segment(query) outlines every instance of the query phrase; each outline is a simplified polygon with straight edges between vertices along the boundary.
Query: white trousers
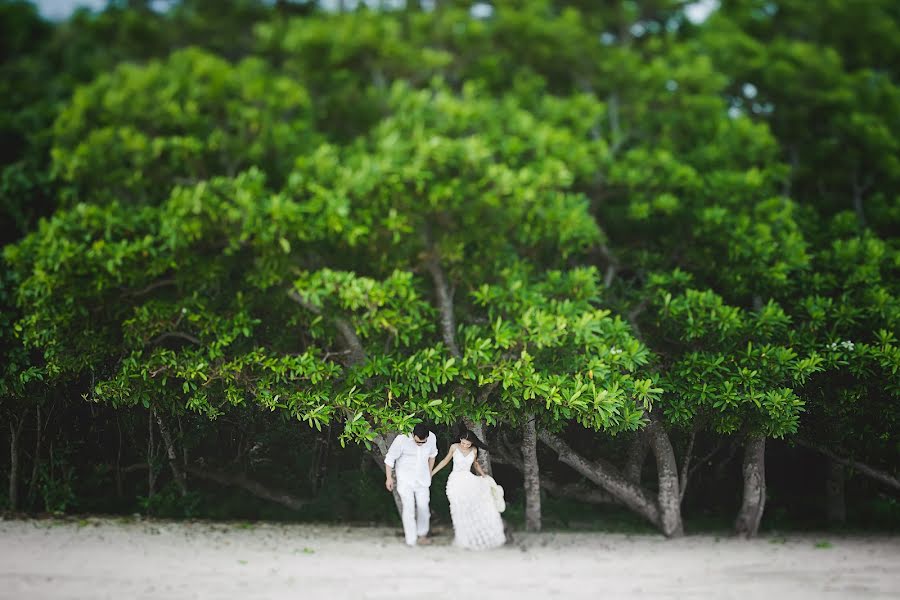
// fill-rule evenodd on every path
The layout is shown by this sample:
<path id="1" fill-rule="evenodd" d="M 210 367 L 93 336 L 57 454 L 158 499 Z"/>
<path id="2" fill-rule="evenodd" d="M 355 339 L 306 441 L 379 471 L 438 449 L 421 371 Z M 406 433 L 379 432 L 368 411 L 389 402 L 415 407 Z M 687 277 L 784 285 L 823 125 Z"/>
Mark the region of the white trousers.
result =
<path id="1" fill-rule="evenodd" d="M 417 537 L 426 536 L 429 530 L 430 512 L 429 508 L 430 496 L 430 487 L 398 481 L 397 490 L 401 500 L 401 514 L 406 544 L 411 546 L 416 544 Z"/>

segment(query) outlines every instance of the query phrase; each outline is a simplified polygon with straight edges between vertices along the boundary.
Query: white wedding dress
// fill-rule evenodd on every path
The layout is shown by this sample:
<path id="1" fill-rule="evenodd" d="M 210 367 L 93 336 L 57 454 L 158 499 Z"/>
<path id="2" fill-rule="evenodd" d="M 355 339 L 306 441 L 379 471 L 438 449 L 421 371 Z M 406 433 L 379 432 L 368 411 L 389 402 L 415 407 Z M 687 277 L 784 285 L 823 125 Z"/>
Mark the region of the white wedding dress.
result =
<path id="1" fill-rule="evenodd" d="M 447 482 L 446 491 L 449 501 L 455 536 L 454 546 L 472 549 L 484 549 L 502 546 L 505 542 L 503 523 L 492 493 L 492 480 L 477 476 L 471 472 L 475 451 L 470 451 L 467 456 L 455 448 L 452 460 L 454 466 Z"/>

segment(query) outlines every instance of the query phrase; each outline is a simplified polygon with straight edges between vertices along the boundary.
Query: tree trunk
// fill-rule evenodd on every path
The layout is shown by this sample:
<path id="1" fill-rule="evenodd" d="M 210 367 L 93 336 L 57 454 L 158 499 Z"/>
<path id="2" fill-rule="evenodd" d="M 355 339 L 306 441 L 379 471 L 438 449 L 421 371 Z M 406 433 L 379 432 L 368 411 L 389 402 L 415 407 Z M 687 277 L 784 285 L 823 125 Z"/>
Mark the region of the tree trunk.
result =
<path id="1" fill-rule="evenodd" d="M 485 449 L 479 449 L 476 459 L 486 475 L 491 476 L 493 475 L 489 451 Z M 475 435 L 483 442 L 485 441 L 485 437 L 484 424 L 481 422 L 472 422 L 472 426 L 470 428 Z"/>
<path id="2" fill-rule="evenodd" d="M 384 459 L 396 434 L 389 434 L 386 436 L 379 435 L 375 438 L 373 447 L 370 454 L 377 465 L 381 474 L 386 475 Z M 392 494 L 399 518 L 402 514 L 402 504 L 396 484 L 396 476 L 394 476 L 394 484 Z"/>
<path id="3" fill-rule="evenodd" d="M 828 522 L 834 526 L 843 526 L 846 522 L 845 481 L 846 469 L 843 464 L 829 458 L 828 461 L 828 471 L 826 481 L 826 506 Z"/>
<path id="4" fill-rule="evenodd" d="M 177 419 L 179 434 L 179 439 L 182 450 L 182 467 L 185 473 L 185 483 L 187 480 L 187 468 L 189 464 L 189 460 L 188 449 L 184 432 L 182 421 L 179 415 Z"/>
<path id="5" fill-rule="evenodd" d="M 656 460 L 658 484 L 658 494 L 657 501 L 660 517 L 660 526 L 664 534 L 668 537 L 677 537 L 683 535 L 683 525 L 681 515 L 681 498 L 679 490 L 679 476 L 677 463 L 671 443 L 663 426 L 660 422 L 652 420 L 646 429 L 648 442 Z"/>
<path id="6" fill-rule="evenodd" d="M 16 511 L 18 508 L 18 489 L 19 445 L 21 432 L 24 421 L 24 414 L 14 426 L 12 419 L 9 423 L 10 435 L 10 460 L 9 483 L 9 506 L 11 511 Z"/>
<path id="7" fill-rule="evenodd" d="M 757 435 L 748 438 L 745 443 L 743 465 L 743 501 L 735 523 L 735 533 L 746 538 L 751 538 L 757 535 L 765 505 L 766 495 L 765 468 L 765 436 Z"/>
<path id="8" fill-rule="evenodd" d="M 541 497 L 539 467 L 537 455 L 537 437 L 534 417 L 532 415 L 523 426 L 523 439 L 521 447 L 522 451 L 524 472 L 525 514 L 526 531 L 536 532 L 541 530 Z"/>
<path id="9" fill-rule="evenodd" d="M 684 498 L 691 470 L 690 469 L 696 437 L 699 427 L 699 422 L 695 422 L 691 430 L 688 444 L 684 454 L 681 473 L 679 480 L 679 501 L 683 503 Z"/>
<path id="10" fill-rule="evenodd" d="M 148 475 L 148 498 L 152 498 L 155 492 L 155 487 L 156 475 L 154 467 L 154 460 L 156 452 L 155 445 L 154 434 L 153 415 L 148 413 L 148 446 L 147 453 Z"/>
<path id="11" fill-rule="evenodd" d="M 609 493 L 627 507 L 647 520 L 658 528 L 663 529 L 659 508 L 653 498 L 645 490 L 629 481 L 613 466 L 603 460 L 589 461 L 572 450 L 561 438 L 546 431 L 540 431 L 537 436 L 541 441 L 558 453 L 560 461 L 570 466 L 579 473 Z"/>
<path id="12" fill-rule="evenodd" d="M 636 485 L 640 485 L 642 469 L 649 449 L 646 433 L 642 430 L 637 432 L 628 449 L 627 453 L 625 466 L 623 471 L 626 479 Z"/>
<path id="13" fill-rule="evenodd" d="M 36 423 L 35 446 L 34 454 L 32 464 L 32 468 L 31 477 L 29 481 L 29 487 L 27 496 L 29 505 L 34 506 L 33 502 L 37 494 L 37 482 L 40 464 L 40 460 L 42 444 L 42 428 L 41 408 L 39 403 L 36 407 Z"/>
<path id="14" fill-rule="evenodd" d="M 456 341 L 456 328 L 453 304 L 453 296 L 436 251 L 432 246 L 429 250 L 430 254 L 426 264 L 434 285 L 440 317 L 440 326 L 443 340 L 452 356 L 458 359 L 463 357 Z"/>
<path id="15" fill-rule="evenodd" d="M 315 450 L 312 463 L 310 467 L 309 478 L 313 495 L 317 494 L 323 483 L 327 469 L 327 462 L 330 449 L 331 435 L 331 428 L 329 424 L 325 430 L 317 435 L 315 445 Z"/>
<path id="16" fill-rule="evenodd" d="M 124 494 L 123 490 L 122 471 L 121 464 L 122 444 L 123 446 L 121 424 L 118 413 L 116 415 L 116 421 L 118 437 L 117 453 L 115 467 L 116 489 L 117 497 L 121 499 Z"/>
<path id="17" fill-rule="evenodd" d="M 154 410 L 159 429 L 165 445 L 168 459 L 176 484 L 178 485 L 181 496 L 186 496 L 187 490 L 184 474 L 181 470 L 178 464 L 178 458 L 170 432 L 164 420 L 160 414 Z"/>

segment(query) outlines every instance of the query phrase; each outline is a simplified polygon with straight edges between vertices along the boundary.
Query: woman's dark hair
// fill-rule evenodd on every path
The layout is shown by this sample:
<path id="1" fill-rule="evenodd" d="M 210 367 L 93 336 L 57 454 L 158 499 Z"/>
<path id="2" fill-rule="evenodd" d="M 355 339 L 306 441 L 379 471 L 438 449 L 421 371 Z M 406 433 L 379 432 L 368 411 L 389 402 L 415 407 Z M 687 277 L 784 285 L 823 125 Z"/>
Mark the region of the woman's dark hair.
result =
<path id="1" fill-rule="evenodd" d="M 468 440 L 477 448 L 482 450 L 489 451 L 488 447 L 470 430 L 464 425 L 459 425 L 456 436 L 457 441 Z"/>

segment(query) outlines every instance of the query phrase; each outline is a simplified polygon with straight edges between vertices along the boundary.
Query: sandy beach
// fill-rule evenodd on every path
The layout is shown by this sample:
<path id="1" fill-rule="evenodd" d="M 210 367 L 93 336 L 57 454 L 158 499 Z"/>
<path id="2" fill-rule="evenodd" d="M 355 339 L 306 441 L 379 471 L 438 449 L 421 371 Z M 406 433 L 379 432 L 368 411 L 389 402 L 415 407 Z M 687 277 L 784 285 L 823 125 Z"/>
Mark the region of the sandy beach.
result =
<path id="1" fill-rule="evenodd" d="M 518 533 L 513 543 L 499 550 L 475 553 L 453 548 L 450 531 L 437 531 L 432 546 L 411 549 L 402 545 L 399 531 L 388 528 L 244 523 L 179 522 L 95 518 L 80 520 L 0 520 L 0 596 L 3 600 L 48 599 L 282 599 L 400 599 L 647 598 L 896 598 L 900 593 L 900 537 L 805 535 L 767 536 L 751 541 L 705 535 L 666 540 L 658 536 L 593 533 Z"/>

